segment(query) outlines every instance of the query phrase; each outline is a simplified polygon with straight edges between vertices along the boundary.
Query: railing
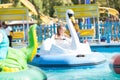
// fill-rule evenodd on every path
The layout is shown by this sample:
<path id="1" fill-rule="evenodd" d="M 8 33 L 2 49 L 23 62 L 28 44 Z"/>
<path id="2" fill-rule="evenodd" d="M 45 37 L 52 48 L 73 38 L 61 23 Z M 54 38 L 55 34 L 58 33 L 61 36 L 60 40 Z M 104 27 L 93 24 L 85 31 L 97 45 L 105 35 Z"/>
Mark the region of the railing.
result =
<path id="1" fill-rule="evenodd" d="M 95 39 L 98 39 L 98 36 L 100 36 L 100 41 L 107 41 L 105 42 L 110 43 L 110 41 L 120 41 L 120 22 L 117 21 L 115 22 L 106 21 L 106 22 L 98 24 L 96 23 L 94 27 L 92 23 L 91 25 L 95 30 L 95 35 L 93 39 L 92 36 L 80 36 L 80 38 L 81 42 L 82 42 L 87 39 L 87 40 L 92 41 Z M 56 24 L 52 25 L 48 25 L 50 26 L 46 25 L 38 25 L 37 30 L 38 41 L 41 42 L 46 39 L 51 37 L 51 36 L 57 32 L 57 30 L 56 32 L 57 28 Z M 15 29 L 18 29 L 17 30 L 18 31 L 25 30 L 26 30 L 26 28 L 22 29 L 21 25 L 20 27 L 16 26 L 17 27 L 15 28 L 15 25 L 14 27 L 13 26 L 14 30 L 15 32 L 16 30 Z M 87 28 L 84 28 L 88 26 L 84 24 L 78 24 L 83 27 L 79 27 L 81 28 L 81 30 L 85 29 Z M 100 33 L 98 33 L 98 30 L 99 30 Z M 18 30 L 19 28 L 21 30 Z M 67 26 L 66 27 L 68 30 Z M 99 29 L 97 29 L 98 27 Z"/>
<path id="2" fill-rule="evenodd" d="M 109 44 L 110 40 L 120 40 L 120 22 L 106 22 L 102 23 L 98 24 L 100 25 L 96 24 L 95 29 L 96 34 L 95 35 L 94 39 L 98 39 L 98 36 L 100 36 L 100 40 L 101 38 L 100 42 L 101 41 L 106 40 Z M 45 38 L 50 38 L 55 32 L 56 34 L 56 30 L 57 26 L 55 25 L 51 26 L 38 26 L 37 30 L 38 34 L 37 32 L 38 36 L 38 41 L 41 41 L 47 39 Z M 92 39 L 88 36 L 89 37 L 84 36 L 86 37 L 82 36 L 81 40 L 82 38 L 82 40 L 87 39 Z M 98 35 L 98 32 L 96 28 L 97 27 L 99 26 L 100 30 L 99 28 L 100 32 Z M 85 26 L 83 27 L 87 27 L 87 25 L 82 25 L 82 27 Z M 92 24 L 91 25 L 92 27 Z"/>
<path id="3" fill-rule="evenodd" d="M 112 40 L 115 41 L 119 41 L 120 39 L 120 22 L 116 21 L 115 22 L 107 21 L 103 23 L 100 23 L 100 32 L 101 38 L 106 38 L 106 39 L 108 43 Z"/>

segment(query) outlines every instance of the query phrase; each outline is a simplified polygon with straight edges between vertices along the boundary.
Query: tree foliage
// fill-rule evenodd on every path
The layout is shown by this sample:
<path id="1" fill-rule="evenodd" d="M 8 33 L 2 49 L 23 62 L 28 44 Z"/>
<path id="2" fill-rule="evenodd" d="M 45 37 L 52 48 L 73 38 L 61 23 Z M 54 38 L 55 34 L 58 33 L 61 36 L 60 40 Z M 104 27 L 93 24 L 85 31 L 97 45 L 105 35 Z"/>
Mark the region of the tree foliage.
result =
<path id="1" fill-rule="evenodd" d="M 84 0 L 28 0 L 33 3 L 33 6 L 34 4 L 38 12 L 45 13 L 43 14 L 48 15 L 52 17 L 54 16 L 54 6 L 61 6 L 68 5 L 72 5 L 72 1 L 74 5 L 75 4 L 82 4 L 86 1 Z M 120 7 L 119 3 L 120 5 L 120 0 L 91 0 L 92 2 L 90 3 L 94 3 L 94 2 L 101 6 L 114 8 L 118 10 L 119 11 L 120 11 Z M 1 0 L 1 4 L 6 3 L 10 3 L 10 2 L 14 3 L 14 6 L 21 6 L 20 0 Z"/>
<path id="2" fill-rule="evenodd" d="M 12 4 L 16 7 L 17 6 L 21 6 L 20 1 L 21 0 L 1 0 L 1 4 L 12 3 L 14 3 Z"/>
<path id="3" fill-rule="evenodd" d="M 1 0 L 1 4 L 9 3 L 11 1 L 9 0 Z"/>
<path id="4" fill-rule="evenodd" d="M 120 0 L 109 0 L 109 7 L 117 9 L 119 12 L 120 10 Z"/>
<path id="5" fill-rule="evenodd" d="M 51 15 L 49 16 L 53 17 L 55 11 L 54 10 L 54 6 L 61 6 L 73 4 L 71 2 L 71 0 L 43 0 L 43 6 L 42 4 L 43 8 L 42 6 L 43 10 L 43 13 L 47 15 Z"/>

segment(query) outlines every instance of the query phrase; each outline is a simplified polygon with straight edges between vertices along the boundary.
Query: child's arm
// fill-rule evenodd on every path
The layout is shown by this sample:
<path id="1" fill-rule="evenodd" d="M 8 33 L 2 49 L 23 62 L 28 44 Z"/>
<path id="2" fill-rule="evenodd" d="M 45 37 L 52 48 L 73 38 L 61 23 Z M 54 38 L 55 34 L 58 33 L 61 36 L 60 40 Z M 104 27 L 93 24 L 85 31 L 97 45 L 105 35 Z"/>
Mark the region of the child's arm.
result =
<path id="1" fill-rule="evenodd" d="M 1 32 L 0 35 L 0 44 L 3 40 L 3 36 Z"/>

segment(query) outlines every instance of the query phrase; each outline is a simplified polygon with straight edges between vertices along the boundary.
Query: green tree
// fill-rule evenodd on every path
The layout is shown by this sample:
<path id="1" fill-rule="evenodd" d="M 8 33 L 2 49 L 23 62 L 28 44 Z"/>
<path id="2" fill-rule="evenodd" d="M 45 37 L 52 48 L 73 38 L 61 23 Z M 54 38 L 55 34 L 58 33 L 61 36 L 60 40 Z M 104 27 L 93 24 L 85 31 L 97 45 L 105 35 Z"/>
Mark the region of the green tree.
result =
<path id="1" fill-rule="evenodd" d="M 50 0 L 49 3 L 50 4 L 49 7 L 49 14 L 52 18 L 54 15 L 55 10 L 54 12 L 54 6 L 59 6 L 63 5 L 62 1 L 58 0 Z"/>
<path id="2" fill-rule="evenodd" d="M 13 5 L 14 7 L 21 6 L 20 0 L 1 0 L 1 4 L 12 3 L 13 3 Z"/>
<path id="3" fill-rule="evenodd" d="M 54 11 L 55 13 L 54 9 L 54 6 L 58 6 L 71 5 L 73 4 L 71 0 L 43 0 L 43 13 L 52 17 L 54 16 Z"/>
<path id="4" fill-rule="evenodd" d="M 119 12 L 120 10 L 120 0 L 109 0 L 109 7 L 117 9 Z"/>
<path id="5" fill-rule="evenodd" d="M 9 3 L 11 1 L 9 0 L 1 0 L 1 4 Z"/>

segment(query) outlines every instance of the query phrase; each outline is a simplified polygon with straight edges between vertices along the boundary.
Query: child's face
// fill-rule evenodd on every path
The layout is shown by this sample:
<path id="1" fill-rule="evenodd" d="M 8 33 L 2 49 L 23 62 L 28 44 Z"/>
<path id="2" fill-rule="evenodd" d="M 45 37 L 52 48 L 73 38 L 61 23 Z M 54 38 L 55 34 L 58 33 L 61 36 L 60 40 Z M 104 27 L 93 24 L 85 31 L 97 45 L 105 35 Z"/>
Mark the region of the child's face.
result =
<path id="1" fill-rule="evenodd" d="M 65 27 L 61 26 L 59 29 L 59 33 L 62 34 L 64 34 L 65 30 L 66 30 Z"/>

